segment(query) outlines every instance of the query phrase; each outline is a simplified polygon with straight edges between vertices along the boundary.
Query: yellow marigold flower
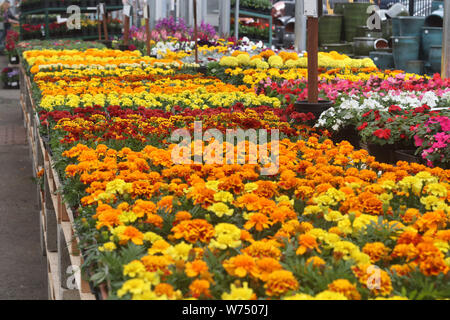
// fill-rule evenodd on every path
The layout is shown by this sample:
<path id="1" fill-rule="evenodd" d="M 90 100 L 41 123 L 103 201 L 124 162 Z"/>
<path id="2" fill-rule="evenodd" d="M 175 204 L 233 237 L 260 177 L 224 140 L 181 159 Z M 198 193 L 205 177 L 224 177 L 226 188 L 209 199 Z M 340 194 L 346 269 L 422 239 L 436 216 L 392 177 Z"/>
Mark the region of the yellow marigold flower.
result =
<path id="1" fill-rule="evenodd" d="M 324 210 L 317 205 L 308 205 L 310 206 L 305 207 L 303 214 L 303 215 L 318 214 L 324 212 L 322 211 Z"/>
<path id="2" fill-rule="evenodd" d="M 156 242 L 154 241 L 162 240 L 163 238 L 155 233 L 153 232 L 146 232 L 144 235 L 144 241 L 148 241 L 152 243 Z"/>
<path id="3" fill-rule="evenodd" d="M 378 297 L 374 299 L 376 300 L 410 300 L 406 297 L 398 296 L 393 296 L 391 297 L 386 298 L 384 297 Z"/>
<path id="4" fill-rule="evenodd" d="M 224 292 L 222 295 L 222 299 L 225 300 L 255 300 L 256 296 L 251 288 L 248 287 L 248 283 L 244 282 L 242 287 L 237 287 L 233 284 L 230 285 L 230 289 L 231 289 L 230 293 L 228 293 Z"/>
<path id="5" fill-rule="evenodd" d="M 102 247 L 101 245 L 99 248 L 99 251 L 104 251 L 109 252 L 114 251 L 117 247 L 114 242 L 106 242 L 108 243 L 104 243 Z"/>
<path id="6" fill-rule="evenodd" d="M 343 294 L 347 299 L 352 300 L 360 300 L 361 296 L 357 290 L 356 286 L 346 279 L 337 279 L 328 285 L 328 289 L 331 291 Z"/>
<path id="7" fill-rule="evenodd" d="M 330 290 L 326 290 L 321 292 L 314 297 L 315 300 L 348 300 L 347 298 L 344 294 L 336 292 Z"/>
<path id="8" fill-rule="evenodd" d="M 244 188 L 245 192 L 249 193 L 254 191 L 258 189 L 258 185 L 255 183 L 248 183 L 244 185 Z"/>
<path id="9" fill-rule="evenodd" d="M 130 293 L 133 295 L 137 295 L 141 294 L 146 290 L 150 291 L 150 284 L 141 279 L 132 279 L 127 281 L 122 285 L 122 287 L 117 292 L 118 297 L 121 298 L 128 293 Z"/>
<path id="10" fill-rule="evenodd" d="M 210 247 L 222 250 L 229 248 L 238 248 L 241 244 L 241 230 L 233 224 L 223 223 L 219 223 L 215 228 L 215 236 L 210 243 Z"/>
<path id="11" fill-rule="evenodd" d="M 165 250 L 165 254 L 169 255 L 173 260 L 177 261 L 181 260 L 183 261 L 187 261 L 189 257 L 189 254 L 193 248 L 193 246 L 182 241 L 178 244 L 170 247 Z"/>
<path id="12" fill-rule="evenodd" d="M 291 296 L 287 296 L 283 297 L 283 300 L 314 300 L 314 297 L 307 294 L 302 293 L 298 293 L 296 294 Z"/>
<path id="13" fill-rule="evenodd" d="M 334 222 L 339 221 L 344 218 L 343 217 L 342 215 L 339 211 L 333 210 L 328 210 L 328 211 L 324 216 L 325 220 L 328 221 L 332 221 Z"/>
<path id="14" fill-rule="evenodd" d="M 234 210 L 229 208 L 225 203 L 219 202 L 212 205 L 208 208 L 208 210 L 213 212 L 219 217 L 223 217 L 224 215 L 231 216 L 233 215 Z"/>
<path id="15" fill-rule="evenodd" d="M 140 261 L 139 260 L 135 260 L 124 266 L 123 270 L 123 274 L 124 276 L 128 276 L 133 278 L 138 276 L 142 274 L 146 271 L 144 264 Z"/>
<path id="16" fill-rule="evenodd" d="M 232 203 L 234 201 L 234 197 L 233 196 L 230 192 L 225 191 L 221 191 L 214 194 L 214 200 L 218 202 L 228 203 Z"/>

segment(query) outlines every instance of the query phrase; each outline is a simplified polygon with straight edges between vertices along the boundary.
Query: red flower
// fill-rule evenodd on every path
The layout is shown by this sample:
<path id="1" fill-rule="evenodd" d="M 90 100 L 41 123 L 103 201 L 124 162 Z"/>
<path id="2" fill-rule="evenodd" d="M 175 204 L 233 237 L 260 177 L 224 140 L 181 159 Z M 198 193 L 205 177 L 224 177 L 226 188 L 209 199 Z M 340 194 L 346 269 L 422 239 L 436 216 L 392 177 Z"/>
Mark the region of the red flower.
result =
<path id="1" fill-rule="evenodd" d="M 393 105 L 389 107 L 388 111 L 392 113 L 395 112 L 399 112 L 403 110 L 398 106 L 394 105 Z"/>
<path id="2" fill-rule="evenodd" d="M 362 125 L 357 128 L 359 132 L 360 131 L 361 131 L 365 129 L 368 125 L 367 121 L 366 123 L 365 121 Z"/>
<path id="3" fill-rule="evenodd" d="M 383 139 L 388 140 L 390 138 L 391 134 L 391 130 L 389 129 L 379 129 L 374 132 L 374 135 L 381 139 Z"/>

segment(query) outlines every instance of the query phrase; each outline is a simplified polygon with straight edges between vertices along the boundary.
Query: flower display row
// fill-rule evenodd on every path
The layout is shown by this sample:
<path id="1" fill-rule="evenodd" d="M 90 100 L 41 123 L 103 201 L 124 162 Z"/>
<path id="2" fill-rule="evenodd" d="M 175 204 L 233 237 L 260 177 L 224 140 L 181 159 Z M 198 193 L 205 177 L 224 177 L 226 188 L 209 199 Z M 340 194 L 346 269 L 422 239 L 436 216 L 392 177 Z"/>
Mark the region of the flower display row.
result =
<path id="1" fill-rule="evenodd" d="M 448 299 L 449 252 L 450 172 L 441 168 L 403 162 L 393 165 L 379 162 L 365 150 L 359 150 L 346 141 L 336 144 L 327 138 L 327 132 L 293 122 L 287 115 L 294 102 L 295 93 L 275 94 L 261 84 L 237 84 L 209 75 L 187 73 L 181 60 L 179 66 L 168 69 L 158 67 L 169 61 L 140 56 L 138 52 L 88 49 L 84 51 L 27 51 L 24 57 L 35 87 L 42 134 L 48 138 L 54 164 L 64 186 L 62 191 L 67 205 L 74 208 L 76 232 L 94 287 L 105 286 L 110 299 L 351 299 Z M 279 131 L 279 135 L 265 141 L 245 141 L 238 145 L 214 139 L 188 143 L 181 158 L 178 142 L 172 140 L 172 133 L 181 128 L 195 136 L 195 126 L 200 120 L 205 130 L 213 128 L 224 134 L 230 129 Z M 429 131 L 422 134 L 434 134 L 438 124 L 445 130 L 448 122 L 429 116 L 430 109 L 414 110 L 418 116 L 427 116 Z M 445 137 L 440 135 L 431 147 L 425 139 L 415 141 L 428 153 L 442 144 Z M 267 153 L 250 164 L 250 156 L 241 154 L 242 147 Z M 243 164 L 213 161 L 221 153 L 245 160 Z M 436 88 L 437 104 L 447 96 Z M 365 87 L 343 80 L 363 93 Z M 387 111 L 401 115 L 404 109 L 391 109 Z M 367 80 L 359 80 L 368 88 Z"/>

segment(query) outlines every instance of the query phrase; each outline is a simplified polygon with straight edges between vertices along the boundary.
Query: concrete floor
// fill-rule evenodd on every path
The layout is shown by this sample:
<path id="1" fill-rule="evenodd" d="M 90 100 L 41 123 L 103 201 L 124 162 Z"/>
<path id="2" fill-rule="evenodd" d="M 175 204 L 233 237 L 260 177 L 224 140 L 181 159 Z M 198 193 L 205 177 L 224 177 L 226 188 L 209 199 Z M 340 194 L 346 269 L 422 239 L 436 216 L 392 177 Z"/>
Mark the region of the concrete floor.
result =
<path id="1" fill-rule="evenodd" d="M 37 206 L 36 185 L 32 178 L 32 169 L 28 146 L 19 103 L 20 90 L 0 90 L 0 300 L 9 300 L 13 299 L 26 300 L 47 299 L 47 287 L 46 258 L 41 255 L 40 250 L 39 225 L 39 216 Z M 0 66 L 6 66 L 7 62 L 5 57 L 0 57 Z"/>

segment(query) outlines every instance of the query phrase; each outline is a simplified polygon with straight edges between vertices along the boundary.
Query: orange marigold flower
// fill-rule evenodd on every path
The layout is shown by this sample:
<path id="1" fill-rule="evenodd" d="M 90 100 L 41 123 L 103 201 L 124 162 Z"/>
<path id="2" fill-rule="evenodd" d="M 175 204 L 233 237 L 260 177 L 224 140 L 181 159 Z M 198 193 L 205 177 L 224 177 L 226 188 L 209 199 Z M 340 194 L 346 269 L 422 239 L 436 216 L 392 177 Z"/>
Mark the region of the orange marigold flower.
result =
<path id="1" fill-rule="evenodd" d="M 403 221 L 404 222 L 409 224 L 418 219 L 421 215 L 419 210 L 414 208 L 408 208 L 402 216 L 401 214 L 401 218 Z"/>
<path id="2" fill-rule="evenodd" d="M 279 244 L 275 241 L 273 240 L 269 240 L 271 241 L 256 241 L 254 242 L 246 248 L 242 250 L 241 251 L 253 257 L 258 258 L 268 257 L 273 258 L 278 258 L 281 256 L 281 252 L 278 248 Z"/>
<path id="3" fill-rule="evenodd" d="M 192 191 L 191 191 L 187 194 L 187 198 L 189 199 L 193 199 L 193 204 L 196 205 L 200 205 L 204 208 L 206 208 L 210 206 L 210 205 L 214 203 L 214 196 L 215 192 L 212 190 L 208 188 L 203 184 L 199 183 L 197 183 L 192 187 Z"/>
<path id="4" fill-rule="evenodd" d="M 180 211 L 175 214 L 175 219 L 174 223 L 177 224 L 182 221 L 189 220 L 193 217 L 192 216 L 189 212 L 185 211 Z"/>
<path id="5" fill-rule="evenodd" d="M 351 267 L 353 272 L 363 286 L 369 288 L 374 295 L 379 295 L 386 296 L 390 294 L 393 290 L 391 280 L 387 272 L 375 266 L 368 264 L 362 264 L 355 266 Z"/>
<path id="6" fill-rule="evenodd" d="M 270 223 L 268 218 L 266 215 L 259 213 L 255 213 L 253 214 L 252 214 L 249 220 L 244 224 L 244 228 L 248 230 L 255 228 L 256 231 L 261 231 L 265 229 L 270 227 Z"/>
<path id="7" fill-rule="evenodd" d="M 261 197 L 267 198 L 271 198 L 275 195 L 278 195 L 277 186 L 275 182 L 265 180 L 261 180 L 256 182 L 258 186 L 257 190 L 254 191 L 254 193 Z"/>
<path id="8" fill-rule="evenodd" d="M 138 245 L 142 245 L 144 237 L 143 233 L 139 231 L 139 230 L 132 226 L 127 226 L 122 233 L 119 234 L 120 244 L 123 245 L 127 243 L 131 240 L 134 244 Z"/>
<path id="9" fill-rule="evenodd" d="M 297 198 L 301 198 L 303 200 L 311 198 L 314 193 L 314 189 L 308 186 L 304 186 L 302 185 L 297 188 L 294 193 Z"/>
<path id="10" fill-rule="evenodd" d="M 297 255 L 301 255 L 305 254 L 308 250 L 316 249 L 319 252 L 321 252 L 318 246 L 318 244 L 315 237 L 311 235 L 307 234 L 303 234 L 299 236 L 298 240 L 299 242 L 299 246 L 296 252 Z"/>
<path id="11" fill-rule="evenodd" d="M 269 275 L 273 272 L 277 270 L 281 270 L 283 268 L 282 267 L 279 261 L 275 259 L 268 257 L 263 257 L 265 258 L 257 259 L 256 262 L 257 267 L 258 271 L 258 278 L 265 282 L 267 281 Z"/>
<path id="12" fill-rule="evenodd" d="M 298 289 L 299 285 L 292 272 L 285 270 L 278 270 L 271 273 L 268 277 L 264 287 L 266 288 L 266 294 L 269 296 L 280 296 L 285 294 L 290 291 L 294 291 Z"/>
<path id="13" fill-rule="evenodd" d="M 214 236 L 214 227 L 205 220 L 201 219 L 195 219 L 193 220 L 188 220 L 182 221 L 170 230 L 173 232 L 176 239 L 184 238 L 187 242 L 194 243 L 200 241 L 204 243 L 209 243 L 210 239 Z"/>
<path id="14" fill-rule="evenodd" d="M 165 273 L 165 274 L 169 273 L 168 268 L 169 264 L 171 263 L 169 259 L 163 256 L 149 255 L 142 257 L 141 260 L 144 265 L 145 266 L 147 271 L 152 272 L 161 271 Z"/>
<path id="15" fill-rule="evenodd" d="M 362 192 L 358 197 L 359 200 L 361 204 L 362 210 L 368 214 L 375 215 L 379 215 L 383 214 L 383 205 L 382 201 L 377 198 L 374 194 L 367 192 Z"/>
<path id="16" fill-rule="evenodd" d="M 156 205 L 153 202 L 149 201 L 145 201 L 140 199 L 135 202 L 135 204 L 133 208 L 133 213 L 137 216 L 135 217 L 141 218 L 145 216 L 143 215 L 151 215 L 156 213 L 157 209 Z"/>
<path id="17" fill-rule="evenodd" d="M 244 185 L 240 177 L 236 174 L 233 174 L 220 180 L 219 186 L 218 186 L 220 190 L 228 191 L 232 191 L 232 193 L 236 194 L 240 194 L 244 189 Z"/>
<path id="18" fill-rule="evenodd" d="M 308 265 L 312 263 L 313 267 L 320 267 L 325 266 L 326 262 L 321 258 L 317 256 L 312 256 L 306 260 L 306 265 Z"/>
<path id="19" fill-rule="evenodd" d="M 390 268 L 391 273 L 395 273 L 400 276 L 404 276 L 408 274 L 412 269 L 410 265 L 406 264 L 401 265 L 397 264 L 393 265 L 391 265 Z"/>
<path id="20" fill-rule="evenodd" d="M 206 262 L 202 260 L 195 260 L 192 262 L 187 262 L 185 268 L 185 272 L 188 277 L 195 277 L 202 274 L 203 273 L 208 271 L 208 266 Z"/>
<path id="21" fill-rule="evenodd" d="M 416 258 L 418 254 L 418 251 L 414 244 L 410 243 L 406 244 L 407 243 L 400 243 L 395 246 L 391 255 L 393 259 L 394 258 L 406 258 L 407 260 L 411 260 Z"/>
<path id="22" fill-rule="evenodd" d="M 191 296 L 198 299 L 198 298 L 203 297 L 208 298 L 212 297 L 209 289 L 210 287 L 210 283 L 206 280 L 200 280 L 198 279 L 193 281 L 189 287 Z"/>
<path id="23" fill-rule="evenodd" d="M 337 279 L 328 285 L 328 289 L 331 291 L 343 294 L 344 295 L 350 300 L 361 300 L 361 296 L 356 287 L 356 286 L 346 279 Z"/>
<path id="24" fill-rule="evenodd" d="M 173 209 L 174 197 L 172 196 L 165 196 L 157 203 L 157 207 L 162 210 L 166 213 L 171 213 Z"/>
<path id="25" fill-rule="evenodd" d="M 422 237 L 418 232 L 414 231 L 404 231 L 404 232 L 400 234 L 399 238 L 397 240 L 397 244 L 407 244 L 411 243 L 414 245 L 416 245 L 422 241 Z"/>
<path id="26" fill-rule="evenodd" d="M 170 299 L 175 298 L 176 294 L 172 285 L 165 283 L 161 283 L 157 285 L 156 285 L 154 289 L 154 292 L 159 296 L 161 296 L 165 295 Z"/>
<path id="27" fill-rule="evenodd" d="M 446 213 L 442 210 L 435 210 L 437 211 L 429 212 L 425 213 L 424 215 L 417 220 L 414 226 L 417 230 L 425 232 L 425 231 L 433 233 L 439 228 L 445 226 L 447 222 L 447 217 Z"/>
<path id="28" fill-rule="evenodd" d="M 249 274 L 254 277 L 256 277 L 258 273 L 257 272 L 255 258 L 245 254 L 236 256 L 224 261 L 223 264 L 224 269 L 232 276 L 243 277 L 247 276 Z"/>
<path id="29" fill-rule="evenodd" d="M 246 230 L 243 230 L 242 228 L 241 233 L 240 240 L 242 241 L 253 242 L 254 240 L 251 234 Z"/>
<path id="30" fill-rule="evenodd" d="M 374 263 L 380 260 L 384 260 L 389 258 L 389 253 L 390 249 L 385 246 L 382 242 L 375 242 L 371 243 L 366 243 L 362 251 L 367 254 L 370 258 L 372 263 Z"/>

